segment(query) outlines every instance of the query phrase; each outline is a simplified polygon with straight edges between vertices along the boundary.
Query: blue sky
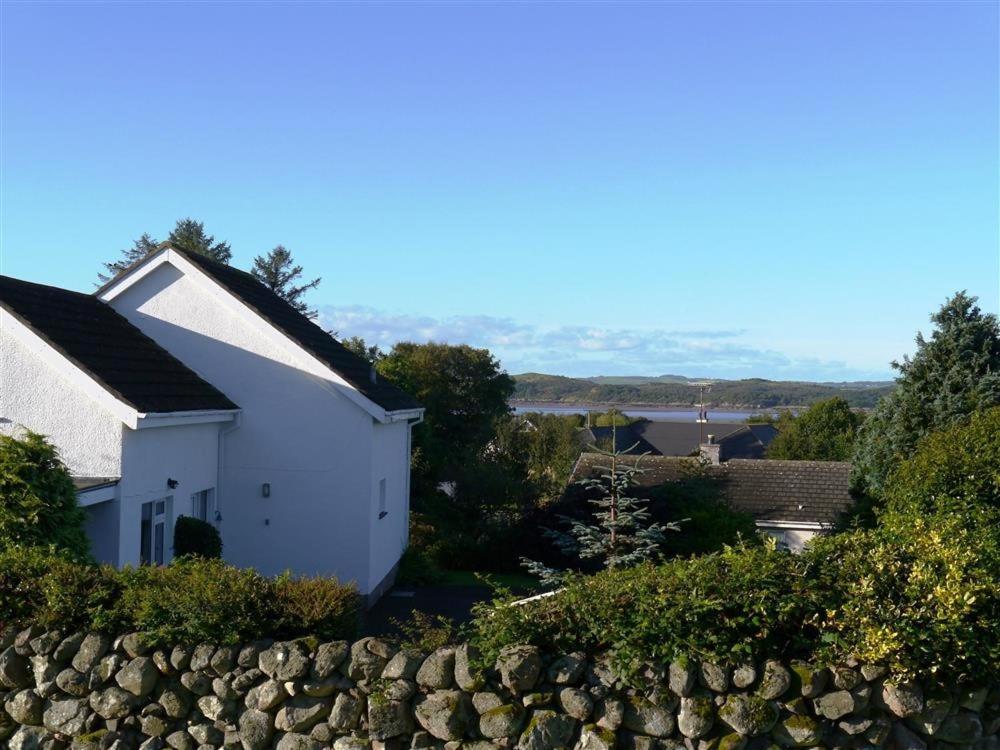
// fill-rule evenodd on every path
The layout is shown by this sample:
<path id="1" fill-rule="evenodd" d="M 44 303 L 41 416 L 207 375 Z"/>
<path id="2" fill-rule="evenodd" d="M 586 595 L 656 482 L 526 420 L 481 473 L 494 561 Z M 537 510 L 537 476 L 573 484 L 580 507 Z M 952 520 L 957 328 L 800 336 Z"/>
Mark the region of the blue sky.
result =
<path id="1" fill-rule="evenodd" d="M 233 246 L 236 266 L 282 242 L 322 284 L 311 298 L 327 325 L 387 345 L 398 339 L 465 341 L 493 349 L 512 372 L 532 370 L 574 375 L 679 373 L 696 376 L 843 379 L 887 377 L 888 361 L 912 350 L 914 333 L 949 294 L 965 287 L 996 312 L 1000 285 L 998 166 L 998 6 L 997 2 L 557 3 L 24 3 L 7 0 L 1 4 L 0 93 L 2 220 L 0 269 L 4 274 L 89 291 L 101 264 L 145 231 L 163 239 L 177 218 L 192 216 Z"/>

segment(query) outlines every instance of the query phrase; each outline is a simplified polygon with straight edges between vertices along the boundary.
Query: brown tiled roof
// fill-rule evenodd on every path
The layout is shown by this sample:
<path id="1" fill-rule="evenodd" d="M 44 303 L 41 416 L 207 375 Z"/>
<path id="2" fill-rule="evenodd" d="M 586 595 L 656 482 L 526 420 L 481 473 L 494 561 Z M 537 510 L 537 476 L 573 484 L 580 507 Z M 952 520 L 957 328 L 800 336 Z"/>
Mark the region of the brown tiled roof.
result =
<path id="1" fill-rule="evenodd" d="M 854 502 L 849 490 L 850 462 L 789 461 L 756 459 L 734 459 L 715 466 L 709 465 L 702 468 L 708 476 L 718 479 L 725 499 L 734 508 L 748 513 L 758 521 L 773 521 L 833 524 Z M 697 470 L 701 463 L 696 459 L 665 456 L 627 457 L 622 460 L 637 461 L 642 472 L 635 477 L 639 486 L 648 488 L 679 481 Z M 577 462 L 570 481 L 599 473 L 598 466 L 608 466 L 608 456 L 585 452 Z"/>
<path id="2" fill-rule="evenodd" d="M 411 396 L 380 375 L 373 381 L 371 364 L 350 351 L 337 341 L 326 331 L 248 273 L 224 264 L 219 263 L 199 254 L 172 250 L 181 254 L 251 309 L 345 379 L 368 399 L 389 412 L 421 408 L 420 404 Z"/>
<path id="3" fill-rule="evenodd" d="M 7 277 L 0 275 L 0 305 L 70 361 L 86 372 L 117 398 L 140 412 L 151 413 L 239 409 L 236 404 L 161 347 L 108 305 L 93 296 Z"/>

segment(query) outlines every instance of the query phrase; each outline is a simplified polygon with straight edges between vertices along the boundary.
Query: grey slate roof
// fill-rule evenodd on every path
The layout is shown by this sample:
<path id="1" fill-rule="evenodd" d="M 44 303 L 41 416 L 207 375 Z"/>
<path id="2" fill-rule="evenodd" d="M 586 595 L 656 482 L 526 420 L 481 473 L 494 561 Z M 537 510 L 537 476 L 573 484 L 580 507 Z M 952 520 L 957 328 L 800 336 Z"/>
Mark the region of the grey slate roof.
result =
<path id="1" fill-rule="evenodd" d="M 647 421 L 616 428 L 617 450 L 626 451 L 634 444 L 639 443 L 631 452 L 635 454 L 648 453 L 652 455 L 673 456 L 690 456 L 697 453 L 703 438 L 713 435 L 716 442 L 723 446 L 721 450 L 723 461 L 732 458 L 762 458 L 768 445 L 778 433 L 772 425 L 757 424 L 710 422 L 703 425 L 693 422 Z M 610 442 L 611 427 L 593 427 L 589 429 L 592 444 L 604 440 Z"/>
<path id="2" fill-rule="evenodd" d="M 317 324 L 301 313 L 247 272 L 211 260 L 201 255 L 172 249 L 181 254 L 242 302 L 346 380 L 367 398 L 389 412 L 422 408 L 420 404 L 411 396 L 380 375 L 373 382 L 371 364 L 347 349 Z"/>
<path id="3" fill-rule="evenodd" d="M 832 524 L 855 502 L 849 491 L 850 462 L 790 461 L 754 459 L 735 459 L 722 464 L 701 467 L 708 476 L 719 480 L 724 499 L 734 508 L 748 513 L 757 521 L 773 521 Z M 641 457 L 625 457 L 625 461 L 638 461 L 642 472 L 635 476 L 639 487 L 650 488 L 679 481 L 695 471 L 698 463 L 695 459 L 652 455 Z M 575 466 L 570 481 L 598 474 L 597 466 L 607 466 L 608 457 L 594 453 L 583 453 Z"/>
<path id="4" fill-rule="evenodd" d="M 0 305 L 64 356 L 91 376 L 118 399 L 144 413 L 232 410 L 240 408 L 218 390 L 161 347 L 108 305 L 93 296 L 0 275 Z"/>

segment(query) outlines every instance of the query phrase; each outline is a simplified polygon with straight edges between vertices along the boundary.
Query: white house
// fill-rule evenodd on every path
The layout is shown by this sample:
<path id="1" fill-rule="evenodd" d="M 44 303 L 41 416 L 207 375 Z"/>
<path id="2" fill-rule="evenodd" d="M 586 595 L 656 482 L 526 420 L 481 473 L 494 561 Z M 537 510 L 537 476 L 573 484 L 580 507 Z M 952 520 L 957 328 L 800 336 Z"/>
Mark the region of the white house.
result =
<path id="1" fill-rule="evenodd" d="M 173 520 L 179 515 L 194 515 L 218 525 L 227 561 L 272 575 L 283 571 L 353 580 L 373 600 L 392 582 L 400 556 L 408 541 L 410 428 L 423 416 L 418 404 L 248 274 L 192 254 L 163 247 L 90 296 L 0 277 L 0 383 L 0 431 L 26 428 L 51 436 L 77 480 L 81 504 L 87 507 L 93 549 L 99 558 L 118 565 L 169 561 Z"/>

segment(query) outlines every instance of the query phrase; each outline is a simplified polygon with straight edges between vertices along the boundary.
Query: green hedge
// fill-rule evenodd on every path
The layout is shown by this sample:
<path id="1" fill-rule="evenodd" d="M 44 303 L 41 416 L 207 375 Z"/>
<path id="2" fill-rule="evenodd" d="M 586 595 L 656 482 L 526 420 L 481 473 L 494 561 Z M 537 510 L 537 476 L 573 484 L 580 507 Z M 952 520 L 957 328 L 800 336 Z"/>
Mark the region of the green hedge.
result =
<path id="1" fill-rule="evenodd" d="M 735 665 L 748 658 L 783 657 L 839 662 L 854 658 L 888 665 L 896 677 L 938 677 L 956 680 L 996 681 L 1000 676 L 1000 540 L 1000 515 L 995 513 L 991 523 L 968 526 L 956 516 L 921 520 L 913 525 L 852 532 L 821 539 L 803 556 L 766 547 L 736 546 L 711 555 L 577 577 L 553 596 L 513 606 L 509 599 L 479 606 L 472 628 L 472 640 L 489 660 L 508 644 L 532 643 L 548 649 L 611 653 L 625 674 L 645 664 L 690 656 Z"/>
<path id="2" fill-rule="evenodd" d="M 349 638 L 355 636 L 362 600 L 355 587 L 327 578 L 265 577 L 252 570 L 235 568 L 215 559 L 179 558 L 166 567 L 115 568 L 78 563 L 56 550 L 36 548 L 10 548 L 0 551 L 0 626 L 37 623 L 47 628 L 69 630 L 98 630 L 111 633 L 142 632 L 151 645 L 203 642 L 232 643 L 264 637 L 294 637 L 311 634 L 326 638 Z"/>

